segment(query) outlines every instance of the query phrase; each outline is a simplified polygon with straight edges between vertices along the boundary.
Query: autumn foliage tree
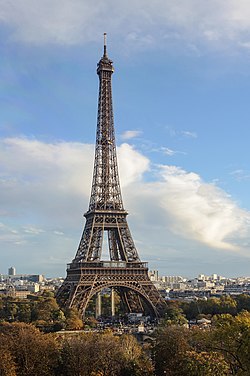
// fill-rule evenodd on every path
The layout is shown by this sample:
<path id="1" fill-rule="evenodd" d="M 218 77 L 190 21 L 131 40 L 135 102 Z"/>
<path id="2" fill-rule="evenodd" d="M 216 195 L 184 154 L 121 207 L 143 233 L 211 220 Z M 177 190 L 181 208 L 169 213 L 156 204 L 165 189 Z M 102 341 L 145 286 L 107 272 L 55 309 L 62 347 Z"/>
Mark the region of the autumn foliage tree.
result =
<path id="1" fill-rule="evenodd" d="M 132 334 L 116 336 L 110 330 L 102 333 L 92 332 L 87 333 L 78 331 L 44 334 L 31 324 L 1 322 L 0 327 L 0 376 L 118 376 L 227 376 L 231 375 L 244 376 L 249 376 L 250 364 L 250 313 L 245 310 L 235 316 L 225 314 L 214 316 L 209 330 L 202 330 L 198 328 L 189 329 L 181 325 L 174 324 L 174 320 L 167 321 L 156 330 L 154 339 L 151 338 L 153 344 L 150 352 L 140 345 Z"/>
<path id="2" fill-rule="evenodd" d="M 156 376 L 224 376 L 232 375 L 245 376 L 250 376 L 250 313 L 247 311 L 243 311 L 236 316 L 225 314 L 214 316 L 210 330 L 192 329 L 187 329 L 180 326 L 172 325 L 173 326 L 166 325 L 159 329 L 156 335 L 156 340 L 153 348 Z"/>
<path id="3" fill-rule="evenodd" d="M 62 367 L 64 371 L 64 375 L 71 376 L 88 376 L 92 375 L 109 376 L 127 376 L 131 375 L 135 376 L 152 375 L 153 366 L 147 355 L 143 352 L 142 348 L 133 336 L 126 335 L 119 337 L 113 335 L 112 332 L 105 332 L 101 334 L 95 333 L 82 333 L 77 336 L 73 336 L 68 338 L 63 341 L 62 350 Z"/>
<path id="4" fill-rule="evenodd" d="M 4 375 L 15 375 L 15 371 L 18 376 L 50 376 L 54 374 L 54 370 L 57 366 L 58 359 L 58 347 L 54 339 L 51 335 L 46 335 L 42 333 L 32 325 L 21 323 L 2 323 L 0 327 L 1 343 L 6 344 L 2 349 L 4 355 L 2 355 L 2 368 L 5 367 Z M 12 370 L 7 372 L 6 363 L 9 357 L 9 363 L 12 367 Z"/>

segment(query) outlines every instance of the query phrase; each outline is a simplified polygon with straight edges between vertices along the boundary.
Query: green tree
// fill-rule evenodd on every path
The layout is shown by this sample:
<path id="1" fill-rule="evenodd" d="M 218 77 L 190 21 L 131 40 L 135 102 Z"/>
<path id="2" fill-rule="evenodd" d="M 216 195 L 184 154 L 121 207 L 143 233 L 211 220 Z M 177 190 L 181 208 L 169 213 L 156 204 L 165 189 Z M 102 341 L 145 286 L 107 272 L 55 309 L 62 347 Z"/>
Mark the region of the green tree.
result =
<path id="1" fill-rule="evenodd" d="M 18 305 L 18 309 L 17 316 L 16 315 L 17 320 L 21 322 L 30 323 L 31 321 L 31 305 L 29 301 L 22 303 Z"/>
<path id="2" fill-rule="evenodd" d="M 170 306 L 169 304 L 165 311 L 165 323 L 169 325 L 186 325 L 188 322 L 186 317 L 183 313 L 183 311 L 179 306 L 172 304 Z"/>
<path id="3" fill-rule="evenodd" d="M 230 314 L 232 315 L 236 315 L 237 313 L 237 303 L 235 299 L 230 296 L 222 296 L 220 299 L 220 305 L 219 307 L 220 313 Z"/>
<path id="4" fill-rule="evenodd" d="M 16 304 L 10 300 L 8 300 L 7 302 L 6 300 L 5 313 L 6 319 L 10 321 L 14 321 L 16 318 L 18 310 L 18 308 L 17 304 Z"/>
<path id="5" fill-rule="evenodd" d="M 249 376 L 250 364 L 250 312 L 244 310 L 235 317 L 227 314 L 214 317 L 213 323 L 214 327 L 210 334 L 210 341 L 208 346 L 212 351 L 216 351 L 222 354 L 229 365 L 233 375 L 240 375 Z"/>
<path id="6" fill-rule="evenodd" d="M 31 311 L 31 321 L 38 327 L 45 332 L 59 330 L 64 328 L 66 319 L 63 312 L 58 305 L 55 298 L 51 297 L 43 296 L 31 303 L 32 310 Z"/>
<path id="7" fill-rule="evenodd" d="M 235 299 L 237 303 L 237 308 L 238 312 L 241 312 L 242 310 L 246 310 L 250 312 L 250 296 L 245 294 L 238 295 Z"/>
<path id="8" fill-rule="evenodd" d="M 33 319 L 34 321 L 39 320 L 44 321 L 47 323 L 53 323 L 55 318 L 60 310 L 60 309 L 54 297 L 41 297 L 36 303 L 33 310 Z"/>

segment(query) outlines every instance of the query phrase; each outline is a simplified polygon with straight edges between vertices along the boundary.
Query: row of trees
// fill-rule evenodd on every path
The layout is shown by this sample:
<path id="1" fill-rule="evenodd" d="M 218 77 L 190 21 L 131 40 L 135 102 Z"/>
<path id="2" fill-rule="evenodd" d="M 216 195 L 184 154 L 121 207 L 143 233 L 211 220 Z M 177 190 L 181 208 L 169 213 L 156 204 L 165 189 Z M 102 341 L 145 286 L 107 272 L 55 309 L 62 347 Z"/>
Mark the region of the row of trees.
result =
<path id="1" fill-rule="evenodd" d="M 31 297 L 30 299 L 18 300 L 9 296 L 0 298 L 0 321 L 17 322 L 31 323 L 45 331 L 56 331 L 63 328 L 70 329 L 80 329 L 84 326 L 79 313 L 76 309 L 71 309 L 61 310 L 52 294 L 46 293 L 42 296 Z"/>
<path id="2" fill-rule="evenodd" d="M 249 376 L 250 364 L 250 312 L 244 311 L 234 317 L 228 314 L 215 316 L 210 330 L 188 329 L 182 326 L 165 324 L 158 328 L 150 345 L 144 346 L 139 345 L 136 339 L 131 335 L 114 336 L 111 332 L 97 333 L 62 334 L 52 333 L 46 334 L 41 332 L 31 324 L 17 323 L 1 323 L 0 328 L 0 376 L 122 376 L 227 376 L 232 375 Z"/>
<path id="3" fill-rule="evenodd" d="M 127 376 L 132 375 L 136 376 L 149 375 L 153 375 L 153 365 L 148 355 L 133 336 L 129 335 L 118 337 L 109 332 L 101 334 L 95 333 L 86 333 L 58 335 L 54 333 L 44 334 L 32 325 L 21 323 L 2 323 L 0 326 L 0 375 L 3 376 L 116 376 Z"/>
<path id="4" fill-rule="evenodd" d="M 172 324 L 183 325 L 188 323 L 188 321 L 200 319 L 204 317 L 210 320 L 214 315 L 229 314 L 235 316 L 242 311 L 246 311 L 250 312 L 250 295 L 244 294 L 234 297 L 228 296 L 223 296 L 219 298 L 214 297 L 207 299 L 200 299 L 189 302 L 177 301 L 168 301 L 165 312 L 165 320 L 168 324 Z"/>
<path id="5" fill-rule="evenodd" d="M 52 294 L 54 293 L 45 292 L 43 296 L 34 296 L 24 300 L 20 300 L 10 297 L 0 297 L 0 320 L 12 322 L 17 321 L 28 323 L 33 323 L 37 326 L 50 328 L 52 330 L 57 330 L 61 328 L 72 329 L 83 327 L 80 316 L 77 311 L 73 309 L 69 310 L 61 310 Z M 250 296 L 242 294 L 233 298 L 230 296 L 223 296 L 219 298 L 213 297 L 206 300 L 202 299 L 190 302 L 169 301 L 166 310 L 166 318 L 175 320 L 175 323 L 182 324 L 187 320 L 197 319 L 204 316 L 209 318 L 218 314 L 230 314 L 234 316 L 243 310 L 250 311 Z M 103 297 L 103 314 L 109 314 L 109 309 L 110 297 Z M 92 307 L 92 311 L 95 309 Z M 95 303 L 91 302 L 92 305 Z"/>
<path id="6" fill-rule="evenodd" d="M 212 316 L 218 314 L 228 314 L 235 315 L 239 313 L 243 310 L 250 311 L 250 295 L 242 294 L 234 297 L 228 295 L 219 297 L 213 297 L 206 299 L 200 299 L 195 301 L 189 302 L 183 302 L 179 303 L 179 306 L 183 311 L 188 320 L 197 318 L 197 316 L 202 315 L 210 315 Z"/>

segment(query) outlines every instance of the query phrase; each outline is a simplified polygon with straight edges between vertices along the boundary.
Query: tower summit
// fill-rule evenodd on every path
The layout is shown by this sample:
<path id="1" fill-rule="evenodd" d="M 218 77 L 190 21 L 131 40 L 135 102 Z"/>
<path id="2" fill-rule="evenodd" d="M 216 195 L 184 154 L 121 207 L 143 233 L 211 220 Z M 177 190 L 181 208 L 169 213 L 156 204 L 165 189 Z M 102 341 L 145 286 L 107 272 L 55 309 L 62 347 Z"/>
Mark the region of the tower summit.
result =
<path id="1" fill-rule="evenodd" d="M 124 210 L 119 180 L 116 150 L 112 96 L 111 78 L 114 71 L 112 61 L 108 58 L 107 51 L 106 32 L 104 38 L 104 53 L 97 65 L 97 73 L 99 77 L 99 92 L 96 139 L 94 167 L 91 193 L 88 211 L 84 214 L 86 221 L 81 240 L 74 259 L 67 267 L 67 276 L 57 293 L 58 304 L 69 307 L 77 307 L 84 314 L 90 299 L 104 288 L 114 288 L 119 295 L 127 312 L 143 312 L 155 317 L 160 316 L 165 304 L 162 298 L 149 278 L 147 264 L 141 261 L 131 235 L 126 218 L 128 213 Z M 107 239 L 109 255 L 109 261 L 102 261 L 102 251 L 105 235 Z"/>

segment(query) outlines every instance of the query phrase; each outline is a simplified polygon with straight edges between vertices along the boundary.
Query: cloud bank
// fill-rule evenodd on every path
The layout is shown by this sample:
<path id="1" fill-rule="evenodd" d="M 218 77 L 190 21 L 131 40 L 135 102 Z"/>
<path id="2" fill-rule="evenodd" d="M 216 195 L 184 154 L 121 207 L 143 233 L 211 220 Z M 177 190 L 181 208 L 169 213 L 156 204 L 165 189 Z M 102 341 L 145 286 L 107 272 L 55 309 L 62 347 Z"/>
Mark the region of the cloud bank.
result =
<path id="1" fill-rule="evenodd" d="M 0 21 L 3 26 L 7 26 L 8 30 L 9 40 L 40 45 L 49 43 L 61 45 L 77 45 L 99 41 L 101 34 L 105 31 L 111 34 L 113 39 L 118 39 L 125 49 L 132 44 L 137 48 L 150 48 L 155 45 L 162 46 L 184 43 L 189 50 L 197 51 L 204 45 L 214 48 L 227 49 L 233 46 L 238 49 L 244 49 L 249 50 L 250 44 L 249 36 L 250 26 L 250 3 L 244 0 L 181 0 L 177 1 L 165 0 L 157 0 L 153 2 L 149 0 L 142 0 L 119 2 L 112 0 L 90 2 L 86 0 L 46 0 L 40 1 L 26 0 L 22 1 L 10 0 L 0 0 Z"/>
<path id="2" fill-rule="evenodd" d="M 61 142 L 49 143 L 23 138 L 7 138 L 0 141 L 0 178 L 1 190 L 0 203 L 1 211 L 0 236 L 1 248 L 8 250 L 11 246 L 28 251 L 30 246 L 36 244 L 36 249 L 42 251 L 35 256 L 37 260 L 47 254 L 63 263 L 66 258 L 73 257 L 72 250 L 70 256 L 65 256 L 67 247 L 71 244 L 76 243 L 75 234 L 79 232 L 80 217 L 87 208 L 91 181 L 94 147 L 88 144 Z M 134 223 L 138 222 L 144 234 L 143 243 L 148 244 L 153 241 L 149 229 L 157 229 L 161 235 L 157 241 L 167 249 L 169 241 L 166 231 L 173 237 L 184 239 L 191 246 L 195 247 L 204 245 L 213 249 L 241 253 L 247 256 L 248 239 L 250 234 L 250 213 L 242 209 L 223 191 L 213 184 L 203 182 L 201 177 L 193 172 L 187 172 L 179 167 L 166 165 L 154 166 L 155 174 L 154 181 L 146 182 L 144 174 L 152 168 L 150 161 L 143 155 L 128 144 L 122 144 L 118 149 L 119 163 L 122 187 L 126 197 L 125 208 L 132 210 Z M 161 252 L 155 257 L 163 257 Z M 44 248 L 45 242 L 47 247 L 45 253 Z M 154 211 L 161 214 L 154 215 Z"/>

